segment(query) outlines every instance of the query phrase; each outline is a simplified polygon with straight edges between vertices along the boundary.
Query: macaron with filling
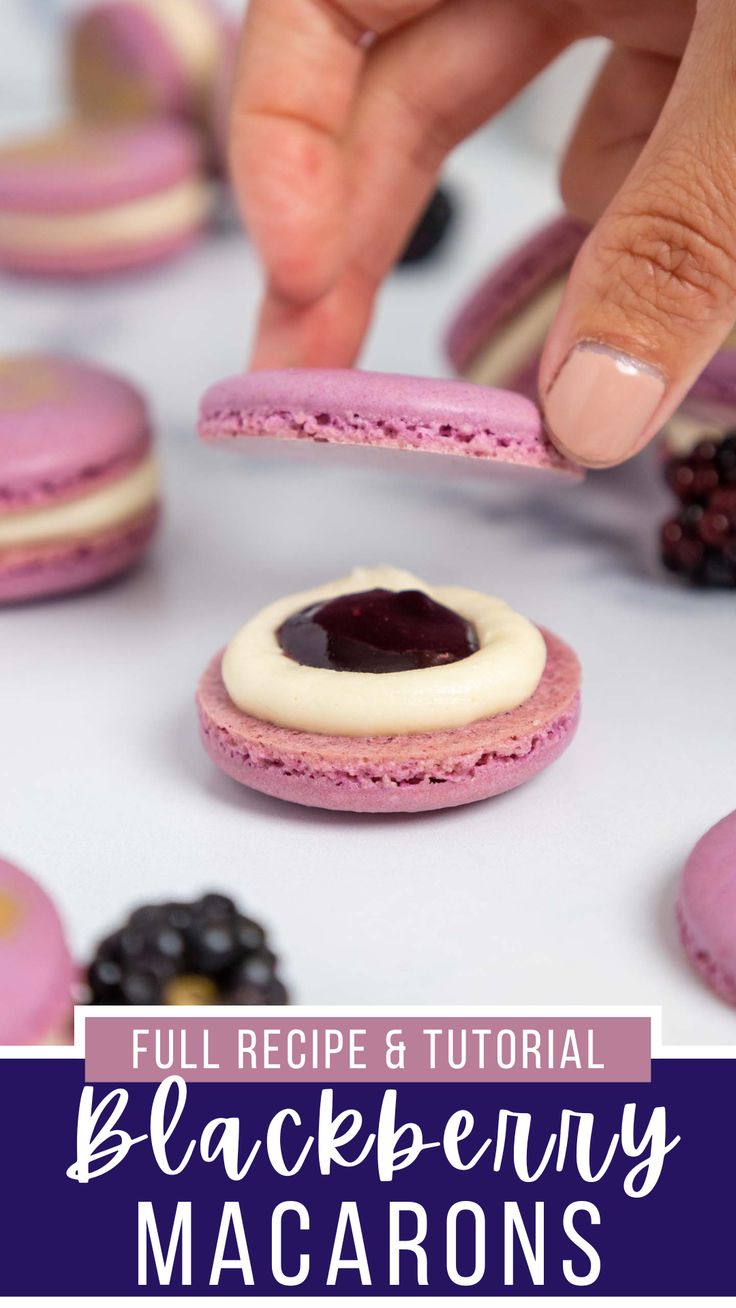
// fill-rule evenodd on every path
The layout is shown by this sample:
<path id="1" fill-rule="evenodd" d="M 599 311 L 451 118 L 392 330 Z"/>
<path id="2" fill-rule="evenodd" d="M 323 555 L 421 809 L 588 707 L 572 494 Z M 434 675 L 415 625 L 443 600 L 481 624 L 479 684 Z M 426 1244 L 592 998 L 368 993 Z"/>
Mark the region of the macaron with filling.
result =
<path id="1" fill-rule="evenodd" d="M 121 126 L 75 124 L 39 137 L 7 143 L 0 148 L 0 268 L 27 274 L 76 277 L 116 273 L 160 261 L 189 246 L 204 230 L 212 208 L 211 186 L 205 176 L 202 142 L 192 129 L 171 120 Z"/>
<path id="2" fill-rule="evenodd" d="M 0 858 L 0 1046 L 71 1043 L 74 994 L 76 971 L 65 937 L 60 917 L 49 896 L 36 881 L 11 863 Z"/>
<path id="3" fill-rule="evenodd" d="M 358 569 L 348 577 L 274 603 L 251 619 L 210 662 L 199 684 L 197 702 L 202 743 L 211 760 L 234 780 L 271 796 L 312 807 L 372 813 L 415 812 L 447 808 L 489 798 L 533 778 L 563 753 L 574 736 L 580 709 L 580 669 L 575 653 L 554 634 L 540 629 L 498 599 L 458 586 L 434 587 L 395 567 Z"/>
<path id="4" fill-rule="evenodd" d="M 69 38 L 69 77 L 72 100 L 82 117 L 104 120 L 156 117 L 176 117 L 205 124 L 228 25 L 216 0 L 102 0 L 83 9 L 71 24 Z"/>
<path id="5" fill-rule="evenodd" d="M 200 410 L 199 433 L 206 442 L 238 445 L 242 450 L 253 451 L 276 443 L 304 449 L 326 446 L 393 455 L 425 456 L 413 464 L 414 471 L 427 466 L 430 455 L 439 457 L 428 465 L 441 475 L 454 471 L 470 472 L 474 476 L 509 468 L 557 475 L 575 484 L 583 472 L 556 449 L 548 437 L 538 407 L 525 396 L 457 380 L 435 379 L 349 370 L 296 369 L 239 375 L 214 385 L 204 396 Z"/>
<path id="6" fill-rule="evenodd" d="M 102 369 L 70 358 L 35 355 L 0 358 L 0 602 L 20 601 L 83 589 L 125 572 L 138 562 L 153 537 L 158 514 L 158 474 L 153 456 L 150 425 L 145 403 L 132 384 Z"/>
<path id="7" fill-rule="evenodd" d="M 697 843 L 684 867 L 677 904 L 677 916 L 682 943 L 688 958 L 709 986 L 726 1001 L 736 1005 L 736 811 L 714 825 Z"/>

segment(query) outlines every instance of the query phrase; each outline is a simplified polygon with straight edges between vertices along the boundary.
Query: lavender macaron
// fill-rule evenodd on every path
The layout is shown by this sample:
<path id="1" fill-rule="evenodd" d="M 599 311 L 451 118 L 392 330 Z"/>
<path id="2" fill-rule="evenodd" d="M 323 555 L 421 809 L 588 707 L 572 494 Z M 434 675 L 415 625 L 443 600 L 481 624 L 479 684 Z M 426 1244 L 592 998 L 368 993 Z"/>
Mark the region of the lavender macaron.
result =
<path id="1" fill-rule="evenodd" d="M 18 601 L 83 589 L 127 571 L 141 558 L 154 533 L 158 512 L 158 477 L 152 453 L 150 426 L 145 404 L 133 385 L 107 371 L 73 359 L 39 355 L 0 358 L 0 602 Z"/>
<path id="2" fill-rule="evenodd" d="M 442 809 L 487 799 L 528 781 L 560 756 L 574 737 L 580 709 L 580 669 L 574 652 L 552 633 L 541 630 L 500 600 L 462 587 L 435 587 L 395 568 L 359 569 L 346 578 L 276 602 L 250 620 L 212 660 L 201 678 L 197 698 L 202 743 L 212 762 L 237 782 L 280 799 L 324 809 L 377 813 L 415 812 Z"/>
<path id="3" fill-rule="evenodd" d="M 736 1004 L 736 811 L 714 825 L 697 843 L 686 864 L 682 877 L 677 905 L 677 917 L 683 946 L 691 962 L 712 989 L 731 1004 Z"/>
<path id="4" fill-rule="evenodd" d="M 295 370 L 242 374 L 214 385 L 205 395 L 200 410 L 199 435 L 209 443 L 237 444 L 247 451 L 275 441 L 308 448 L 317 445 L 440 456 L 442 473 L 454 466 L 464 471 L 504 467 L 554 473 L 574 482 L 582 476 L 581 470 L 565 458 L 551 443 L 536 405 L 524 396 L 466 382 L 347 370 Z"/>
<path id="5" fill-rule="evenodd" d="M 174 117 L 204 123 L 227 34 L 227 21 L 216 0 L 101 0 L 82 9 L 71 25 L 69 40 L 69 79 L 73 102 L 83 117 L 100 120 L 116 120 L 146 117 Z"/>
<path id="6" fill-rule="evenodd" d="M 16 272 L 49 276 L 80 277 L 114 273 L 161 261 L 188 246 L 203 232 L 211 210 L 211 187 L 203 173 L 204 159 L 200 139 L 192 130 L 176 122 L 158 121 L 127 126 L 75 125 L 41 136 L 4 144 L 0 149 L 0 267 Z"/>
<path id="7" fill-rule="evenodd" d="M 71 1044 L 72 1011 L 77 971 L 70 952 L 58 911 L 47 893 L 33 878 L 16 866 L 0 858 L 0 1045 Z"/>

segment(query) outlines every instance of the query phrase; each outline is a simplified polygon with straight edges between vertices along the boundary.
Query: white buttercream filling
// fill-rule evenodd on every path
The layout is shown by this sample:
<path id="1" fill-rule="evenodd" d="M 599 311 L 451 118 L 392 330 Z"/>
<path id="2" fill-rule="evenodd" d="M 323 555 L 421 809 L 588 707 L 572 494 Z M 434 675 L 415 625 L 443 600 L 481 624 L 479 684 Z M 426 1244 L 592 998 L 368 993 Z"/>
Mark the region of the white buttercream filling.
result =
<path id="1" fill-rule="evenodd" d="M 356 569 L 347 577 L 278 601 L 262 610 L 234 636 L 222 659 L 222 678 L 232 702 L 245 713 L 273 724 L 307 732 L 344 736 L 372 736 L 421 733 L 456 728 L 514 709 L 529 699 L 539 684 L 546 662 L 546 646 L 539 629 L 499 599 L 459 586 L 430 587 L 409 572 L 385 566 Z M 389 673 L 366 673 L 306 667 L 289 658 L 278 645 L 277 630 L 288 617 L 313 603 L 375 588 L 393 590 L 417 589 L 461 615 L 475 627 L 480 649 L 463 660 L 441 666 Z"/>
<path id="2" fill-rule="evenodd" d="M 503 386 L 516 377 L 541 348 L 560 304 L 566 283 L 566 276 L 561 276 L 544 288 L 494 332 L 488 342 L 476 353 L 465 372 L 466 379 L 480 384 L 492 386 Z"/>
<path id="3" fill-rule="evenodd" d="M 156 503 L 159 482 L 157 466 L 153 456 L 149 456 L 128 473 L 106 484 L 96 491 L 56 505 L 0 516 L 0 549 L 44 544 L 71 538 L 83 538 L 117 526 L 138 516 Z"/>
<path id="4" fill-rule="evenodd" d="M 175 235 L 197 227 L 207 218 L 211 204 L 210 186 L 200 179 L 188 179 L 164 191 L 121 204 L 78 213 L 46 214 L 11 212 L 0 213 L 0 244 L 15 250 L 74 251 L 90 248 L 95 249 Z"/>

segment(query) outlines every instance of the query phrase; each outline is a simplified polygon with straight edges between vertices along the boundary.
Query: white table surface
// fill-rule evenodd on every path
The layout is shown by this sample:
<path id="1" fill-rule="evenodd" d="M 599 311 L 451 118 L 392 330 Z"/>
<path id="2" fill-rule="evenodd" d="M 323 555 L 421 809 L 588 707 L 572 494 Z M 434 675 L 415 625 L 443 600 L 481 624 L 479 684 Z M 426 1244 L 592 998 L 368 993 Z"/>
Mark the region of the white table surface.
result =
<path id="1" fill-rule="evenodd" d="M 0 350 L 65 349 L 121 370 L 145 387 L 153 407 L 166 479 L 166 525 L 148 563 L 125 582 L 85 596 L 6 610 L 0 615 L 0 850 L 42 878 L 58 900 L 80 957 L 138 902 L 227 889 L 271 928 L 296 1000 L 308 1004 L 662 1004 L 668 1042 L 728 1043 L 736 1036 L 734 1012 L 711 995 L 683 962 L 672 921 L 678 871 L 697 836 L 734 806 L 734 597 L 680 590 L 656 567 L 656 529 L 669 504 L 652 455 L 573 490 L 497 482 L 484 489 L 326 466 L 255 466 L 242 457 L 199 447 L 193 431 L 198 397 L 210 382 L 242 367 L 259 290 L 252 248 L 231 225 L 186 258 L 150 274 L 83 287 L 5 280 L 0 285 Z M 577 741 L 559 763 L 530 784 L 498 800 L 428 816 L 378 818 L 321 813 L 257 796 L 216 772 L 199 747 L 192 699 L 197 676 L 213 651 L 261 604 L 373 561 L 393 562 L 437 582 L 456 582 L 498 593 L 569 640 L 581 654 L 585 674 L 584 717 Z M 385 291 L 363 363 L 369 367 L 428 374 L 445 371 L 440 339 L 447 316 L 492 258 L 555 206 L 552 163 L 512 148 L 504 129 L 492 130 L 458 151 L 448 171 L 464 208 L 450 250 L 433 267 L 394 275 Z M 18 101 L 4 98 L 4 122 L 18 125 Z M 35 114 L 37 89 L 21 104 L 23 118 Z"/>

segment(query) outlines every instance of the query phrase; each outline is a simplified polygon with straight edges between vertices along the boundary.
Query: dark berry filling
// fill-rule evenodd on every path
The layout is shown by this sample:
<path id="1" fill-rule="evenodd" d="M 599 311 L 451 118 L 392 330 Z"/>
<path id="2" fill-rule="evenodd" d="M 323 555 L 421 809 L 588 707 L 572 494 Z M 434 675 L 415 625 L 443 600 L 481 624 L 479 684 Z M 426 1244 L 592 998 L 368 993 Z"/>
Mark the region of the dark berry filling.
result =
<path id="1" fill-rule="evenodd" d="M 368 591 L 348 594 L 314 604 L 292 615 L 279 628 L 277 636 L 284 653 L 301 665 L 342 671 L 385 673 L 440 666 L 464 659 L 479 649 L 477 636 L 473 626 L 459 615 L 418 590 L 394 591 L 378 588 Z"/>
<path id="2" fill-rule="evenodd" d="M 423 261 L 430 257 L 441 244 L 453 220 L 455 206 L 448 192 L 442 187 L 438 187 L 428 203 L 398 261 L 401 266 Z"/>
<path id="3" fill-rule="evenodd" d="M 670 459 L 666 471 L 667 481 L 680 502 L 679 513 L 664 524 L 661 533 L 661 555 L 665 567 L 695 585 L 708 588 L 736 589 L 736 431 L 718 440 L 706 438 L 697 445 L 689 456 Z"/>
<path id="4" fill-rule="evenodd" d="M 87 972 L 91 1003 L 119 1005 L 148 1004 L 282 1004 L 288 1002 L 287 992 L 276 974 L 276 959 L 267 945 L 265 934 L 259 924 L 239 912 L 232 900 L 222 894 L 208 894 L 193 903 L 173 902 L 142 907 L 133 912 L 124 926 L 101 942 Z"/>

